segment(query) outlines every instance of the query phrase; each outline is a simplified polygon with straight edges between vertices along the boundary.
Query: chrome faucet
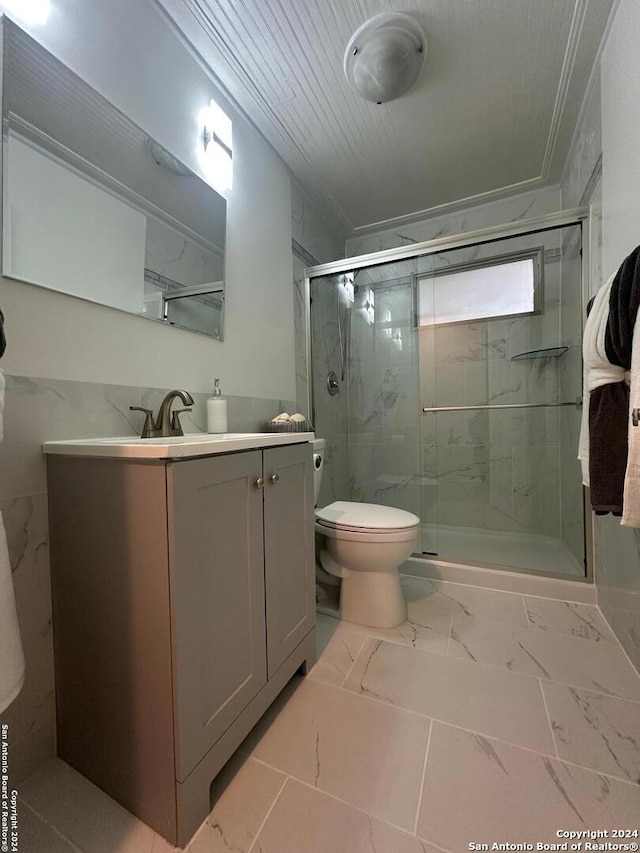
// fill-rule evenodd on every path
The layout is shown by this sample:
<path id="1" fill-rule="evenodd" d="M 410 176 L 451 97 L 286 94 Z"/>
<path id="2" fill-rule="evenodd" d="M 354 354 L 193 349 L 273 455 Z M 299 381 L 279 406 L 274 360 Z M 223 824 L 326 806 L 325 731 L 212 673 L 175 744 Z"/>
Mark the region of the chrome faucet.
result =
<path id="1" fill-rule="evenodd" d="M 130 411 L 142 411 L 146 416 L 140 438 L 150 438 L 176 436 L 182 436 L 184 433 L 178 416 L 183 412 L 191 412 L 191 408 L 170 411 L 174 400 L 179 397 L 185 406 L 194 406 L 194 400 L 188 392 L 180 390 L 172 390 L 166 396 L 160 406 L 157 418 L 154 421 L 153 410 L 135 406 L 130 406 Z"/>

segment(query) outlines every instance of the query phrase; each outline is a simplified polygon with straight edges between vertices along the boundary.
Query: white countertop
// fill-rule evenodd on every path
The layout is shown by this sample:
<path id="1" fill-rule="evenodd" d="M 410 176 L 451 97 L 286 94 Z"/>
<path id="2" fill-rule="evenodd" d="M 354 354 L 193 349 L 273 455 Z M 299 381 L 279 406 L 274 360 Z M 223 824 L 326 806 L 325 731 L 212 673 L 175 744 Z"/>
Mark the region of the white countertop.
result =
<path id="1" fill-rule="evenodd" d="M 181 436 L 146 439 L 135 437 L 99 438 L 44 442 L 43 453 L 48 454 L 136 459 L 177 459 L 255 449 L 312 441 L 315 437 L 314 432 L 300 432 L 296 433 L 236 433 L 214 434 L 200 433 Z"/>

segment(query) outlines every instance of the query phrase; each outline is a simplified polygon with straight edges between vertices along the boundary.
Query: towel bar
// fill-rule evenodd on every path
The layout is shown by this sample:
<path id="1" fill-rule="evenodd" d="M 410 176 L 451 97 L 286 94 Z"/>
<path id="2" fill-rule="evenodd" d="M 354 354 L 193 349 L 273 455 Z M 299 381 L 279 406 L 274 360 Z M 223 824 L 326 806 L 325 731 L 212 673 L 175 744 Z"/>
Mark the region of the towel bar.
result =
<path id="1" fill-rule="evenodd" d="M 580 410 L 583 404 L 582 398 L 578 398 L 573 402 L 545 403 L 524 403 L 502 404 L 473 405 L 463 406 L 439 407 L 422 407 L 422 413 L 454 412 L 459 411 L 492 410 L 527 408 L 550 407 L 566 407 L 570 406 Z"/>

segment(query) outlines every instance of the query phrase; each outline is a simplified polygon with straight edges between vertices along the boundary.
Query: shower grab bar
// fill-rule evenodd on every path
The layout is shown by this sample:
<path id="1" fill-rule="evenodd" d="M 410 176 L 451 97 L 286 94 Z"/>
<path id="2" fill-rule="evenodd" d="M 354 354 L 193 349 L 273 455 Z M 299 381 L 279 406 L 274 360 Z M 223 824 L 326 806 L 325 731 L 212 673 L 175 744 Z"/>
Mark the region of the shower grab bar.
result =
<path id="1" fill-rule="evenodd" d="M 577 409 L 581 409 L 583 404 L 582 398 L 578 398 L 573 402 L 547 403 L 524 403 L 502 404 L 473 405 L 463 406 L 441 407 L 422 407 L 422 413 L 428 413 L 485 410 L 510 409 L 548 407 L 564 407 L 571 406 Z"/>

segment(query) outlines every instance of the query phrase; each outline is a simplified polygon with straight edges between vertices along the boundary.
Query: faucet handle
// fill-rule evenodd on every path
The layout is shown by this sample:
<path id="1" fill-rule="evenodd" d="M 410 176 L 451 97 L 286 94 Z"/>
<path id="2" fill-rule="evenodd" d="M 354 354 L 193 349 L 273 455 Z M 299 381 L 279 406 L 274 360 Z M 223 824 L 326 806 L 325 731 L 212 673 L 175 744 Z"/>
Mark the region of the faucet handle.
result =
<path id="1" fill-rule="evenodd" d="M 184 409 L 173 410 L 171 416 L 171 434 L 174 435 L 180 436 L 184 435 L 182 425 L 180 421 L 179 415 L 184 412 L 190 412 L 193 410 L 190 408 L 182 408 Z"/>
<path id="2" fill-rule="evenodd" d="M 153 418 L 153 412 L 148 409 L 136 406 L 130 406 L 130 411 L 140 411 L 145 413 L 145 419 L 141 434 L 141 438 L 151 438 L 156 432 L 155 424 Z"/>

